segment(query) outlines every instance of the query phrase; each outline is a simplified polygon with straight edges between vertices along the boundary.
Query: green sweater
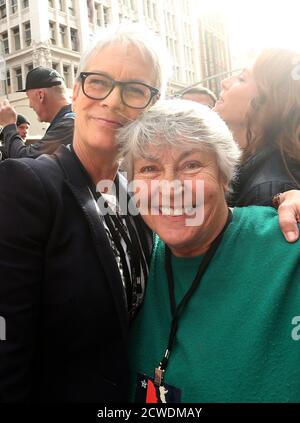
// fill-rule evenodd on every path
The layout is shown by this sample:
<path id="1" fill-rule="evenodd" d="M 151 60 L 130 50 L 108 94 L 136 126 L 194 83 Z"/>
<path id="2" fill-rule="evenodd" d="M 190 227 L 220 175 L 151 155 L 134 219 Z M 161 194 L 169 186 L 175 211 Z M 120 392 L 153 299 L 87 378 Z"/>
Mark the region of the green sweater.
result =
<path id="1" fill-rule="evenodd" d="M 300 324 L 298 331 L 296 322 L 292 323 L 293 318 L 300 315 L 300 243 L 288 244 L 280 231 L 276 211 L 270 208 L 252 206 L 234 210 L 233 218 L 216 253 L 192 298 L 181 316 L 174 346 L 163 382 L 181 389 L 181 402 L 300 402 L 300 340 Z M 162 357 L 168 340 L 171 318 L 168 287 L 164 263 L 164 243 L 156 236 L 144 305 L 132 326 L 130 351 L 131 361 L 132 391 L 134 391 L 137 371 L 152 376 Z M 180 301 L 195 276 L 201 257 L 185 259 L 172 256 L 172 264 L 174 277 L 176 304 Z"/>

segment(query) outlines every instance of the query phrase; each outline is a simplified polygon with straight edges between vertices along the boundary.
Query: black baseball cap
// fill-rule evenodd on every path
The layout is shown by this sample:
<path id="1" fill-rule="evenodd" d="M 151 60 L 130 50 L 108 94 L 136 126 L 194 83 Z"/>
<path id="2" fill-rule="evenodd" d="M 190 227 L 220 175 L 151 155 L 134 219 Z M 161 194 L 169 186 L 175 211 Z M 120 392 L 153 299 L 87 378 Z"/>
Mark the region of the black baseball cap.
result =
<path id="1" fill-rule="evenodd" d="M 47 88 L 63 84 L 64 79 L 57 71 L 51 68 L 48 68 L 40 66 L 33 69 L 27 74 L 25 88 L 16 92 L 25 92 L 30 89 Z"/>
<path id="2" fill-rule="evenodd" d="M 17 127 L 25 123 L 29 124 L 30 126 L 30 123 L 26 117 L 24 115 L 18 114 L 17 117 L 16 125 Z"/>

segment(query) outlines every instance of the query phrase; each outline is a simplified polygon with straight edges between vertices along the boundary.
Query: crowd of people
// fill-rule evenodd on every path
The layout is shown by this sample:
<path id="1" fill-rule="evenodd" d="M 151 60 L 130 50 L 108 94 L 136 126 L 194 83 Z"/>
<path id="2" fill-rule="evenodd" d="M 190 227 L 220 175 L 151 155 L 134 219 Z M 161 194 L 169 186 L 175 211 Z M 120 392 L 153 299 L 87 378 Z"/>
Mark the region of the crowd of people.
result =
<path id="1" fill-rule="evenodd" d="M 72 105 L 68 101 L 63 78 L 53 69 L 37 67 L 27 74 L 24 92 L 40 121 L 51 123 L 45 135 L 37 144 L 26 146 L 17 128 L 17 113 L 6 99 L 0 105 L 0 119 L 5 157 L 0 166 L 0 316 L 6 327 L 5 341 L 0 339 L 0 402 L 7 402 L 288 402 L 299 401 L 300 385 L 295 368 L 300 357 L 299 347 L 292 337 L 292 319 L 297 313 L 300 293 L 298 227 L 300 212 L 299 176 L 300 80 L 291 80 L 292 53 L 284 50 L 268 50 L 259 57 L 252 68 L 223 82 L 219 100 L 209 91 L 186 91 L 182 99 L 164 100 L 169 72 L 167 56 L 160 41 L 150 32 L 133 26 L 105 32 L 82 56 L 73 90 Z"/>

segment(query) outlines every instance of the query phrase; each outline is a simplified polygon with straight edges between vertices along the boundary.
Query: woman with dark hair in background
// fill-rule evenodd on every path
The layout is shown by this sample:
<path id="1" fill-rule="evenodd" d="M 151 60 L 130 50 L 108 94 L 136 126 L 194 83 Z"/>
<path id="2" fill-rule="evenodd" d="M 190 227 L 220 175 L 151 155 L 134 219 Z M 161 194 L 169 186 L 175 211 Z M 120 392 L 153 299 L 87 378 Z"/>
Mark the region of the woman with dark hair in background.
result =
<path id="1" fill-rule="evenodd" d="M 295 63 L 296 53 L 285 49 L 274 49 L 265 49 L 256 60 L 252 69 L 245 69 L 238 75 L 222 81 L 222 91 L 214 109 L 226 122 L 243 151 L 242 160 L 237 179 L 233 187 L 234 191 L 230 199 L 231 205 L 239 206 L 252 205 L 272 205 L 272 196 L 284 191 L 300 188 L 300 81 L 295 74 Z"/>

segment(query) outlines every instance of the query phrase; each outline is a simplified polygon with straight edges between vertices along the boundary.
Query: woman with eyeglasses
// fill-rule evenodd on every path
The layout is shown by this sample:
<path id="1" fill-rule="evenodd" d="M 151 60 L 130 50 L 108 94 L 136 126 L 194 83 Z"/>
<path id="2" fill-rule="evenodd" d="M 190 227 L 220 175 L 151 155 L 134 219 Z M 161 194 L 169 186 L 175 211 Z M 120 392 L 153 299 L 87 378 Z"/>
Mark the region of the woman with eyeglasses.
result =
<path id="1" fill-rule="evenodd" d="M 239 75 L 223 80 L 221 93 L 214 109 L 225 121 L 233 133 L 235 139 L 243 150 L 242 161 L 235 184 L 233 184 L 233 194 L 230 200 L 232 206 L 259 205 L 271 205 L 273 196 L 278 193 L 289 190 L 300 189 L 300 79 L 297 70 L 299 58 L 297 53 L 286 49 L 266 49 L 256 60 L 252 68 L 243 70 Z"/>
<path id="2" fill-rule="evenodd" d="M 161 58 L 165 56 L 159 43 L 153 35 L 143 30 L 121 28 L 98 41 L 83 57 L 73 91 L 73 109 L 76 113 L 73 146 L 63 146 L 52 156 L 42 156 L 35 160 L 28 159 L 8 160 L 0 166 L 0 316 L 5 319 L 7 331 L 6 340 L 0 343 L 0 402 L 120 402 L 127 400 L 128 380 L 127 351 L 127 334 L 129 322 L 142 300 L 152 239 L 137 213 L 128 214 L 126 209 L 127 199 L 125 179 L 118 172 L 116 133 L 121 127 L 135 119 L 158 99 L 166 84 L 165 71 Z"/>

